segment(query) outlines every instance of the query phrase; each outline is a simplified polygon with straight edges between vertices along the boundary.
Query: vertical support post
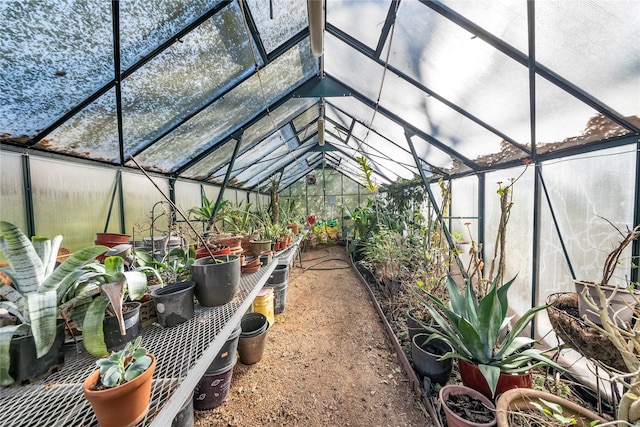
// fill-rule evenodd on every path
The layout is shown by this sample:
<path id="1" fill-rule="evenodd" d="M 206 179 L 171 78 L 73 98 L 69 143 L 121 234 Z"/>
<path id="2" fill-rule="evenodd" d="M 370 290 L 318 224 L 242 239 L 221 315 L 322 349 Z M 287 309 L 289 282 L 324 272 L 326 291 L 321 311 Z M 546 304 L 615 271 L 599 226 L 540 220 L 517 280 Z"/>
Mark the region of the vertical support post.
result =
<path id="1" fill-rule="evenodd" d="M 27 236 L 32 236 L 36 235 L 36 231 L 34 215 L 33 197 L 32 190 L 32 185 L 30 169 L 30 157 L 26 153 L 21 156 L 22 162 L 22 175 L 24 198 L 24 205 L 26 220 Z"/>
<path id="2" fill-rule="evenodd" d="M 638 137 L 638 142 L 636 145 L 636 166 L 635 189 L 634 202 L 633 206 L 637 206 L 634 210 L 633 226 L 640 224 L 640 209 L 636 208 L 640 205 L 640 137 Z M 635 265 L 640 265 L 640 239 L 636 239 L 632 244 L 632 259 Z M 640 273 L 639 268 L 631 268 L 630 277 L 631 282 L 640 282 Z"/>
<path id="3" fill-rule="evenodd" d="M 119 169 L 116 177 L 117 183 L 118 194 L 120 206 L 120 211 L 119 209 L 120 217 L 120 232 L 126 235 L 125 211 L 125 206 L 123 186 L 122 179 L 122 173 Z"/>
<path id="4" fill-rule="evenodd" d="M 231 173 L 236 159 L 238 154 L 241 143 L 242 137 L 242 132 L 240 135 L 236 135 L 235 137 L 237 141 L 235 146 L 234 151 L 228 165 L 224 180 L 219 192 L 214 209 L 213 213 L 209 221 L 207 227 L 208 231 L 214 223 L 216 214 L 223 199 L 224 192 L 228 184 Z"/>
<path id="5" fill-rule="evenodd" d="M 406 129 L 405 130 L 405 137 L 409 146 L 417 168 L 419 172 L 424 186 L 427 192 L 429 199 L 436 214 L 441 227 L 442 227 L 446 239 L 450 248 L 454 248 L 454 245 L 452 237 L 448 227 L 442 215 L 442 211 L 438 205 L 431 189 L 427 178 L 422 167 L 412 140 Z M 464 278 L 467 279 L 467 275 L 464 268 L 461 259 L 456 255 L 454 258 L 459 269 Z"/>

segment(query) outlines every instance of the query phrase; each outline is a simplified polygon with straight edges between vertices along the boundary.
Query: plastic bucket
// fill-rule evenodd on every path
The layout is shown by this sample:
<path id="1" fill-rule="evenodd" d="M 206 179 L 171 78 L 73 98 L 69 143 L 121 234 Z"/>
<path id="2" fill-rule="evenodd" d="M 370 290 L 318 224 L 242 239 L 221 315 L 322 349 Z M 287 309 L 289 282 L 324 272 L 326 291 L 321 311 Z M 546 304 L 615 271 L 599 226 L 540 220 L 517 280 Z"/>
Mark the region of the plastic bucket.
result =
<path id="1" fill-rule="evenodd" d="M 274 291 L 274 314 L 279 314 L 285 311 L 286 305 L 286 290 L 288 286 L 288 282 L 284 282 L 275 284 L 277 283 L 270 284 Z"/>
<path id="2" fill-rule="evenodd" d="M 116 316 L 108 316 L 103 319 L 104 342 L 109 352 L 118 351 L 122 350 L 128 342 L 132 341 L 140 335 L 141 329 L 141 323 L 140 312 L 141 302 L 128 302 L 123 304 L 123 316 L 126 335 L 121 335 L 119 323 Z"/>
<path id="3" fill-rule="evenodd" d="M 253 302 L 253 306 L 254 312 L 261 313 L 265 316 L 270 325 L 273 324 L 275 319 L 274 314 L 274 289 L 265 285 L 255 298 Z"/>
<path id="4" fill-rule="evenodd" d="M 158 323 L 164 327 L 171 327 L 185 322 L 194 316 L 194 292 L 195 282 L 189 281 L 187 282 L 174 283 L 163 288 L 157 288 L 150 294 L 154 301 Z"/>
<path id="5" fill-rule="evenodd" d="M 206 372 L 220 370 L 235 363 L 238 341 L 241 331 L 241 326 L 239 323 L 236 328 L 232 332 L 225 343 L 208 368 Z"/>
<path id="6" fill-rule="evenodd" d="M 288 274 L 289 268 L 287 264 L 278 264 L 275 268 L 270 276 L 267 280 L 268 284 L 288 282 Z"/>
<path id="7" fill-rule="evenodd" d="M 231 383 L 234 365 L 235 367 L 235 356 L 231 365 L 215 371 L 207 371 L 194 389 L 193 404 L 195 410 L 206 410 L 213 409 L 221 405 L 227 398 Z"/>
<path id="8" fill-rule="evenodd" d="M 217 255 L 217 256 L 198 259 L 190 266 L 191 278 L 196 284 L 194 291 L 196 297 L 201 306 L 211 307 L 223 305 L 231 301 L 239 291 L 241 270 L 240 265 L 240 257 L 236 255 Z"/>

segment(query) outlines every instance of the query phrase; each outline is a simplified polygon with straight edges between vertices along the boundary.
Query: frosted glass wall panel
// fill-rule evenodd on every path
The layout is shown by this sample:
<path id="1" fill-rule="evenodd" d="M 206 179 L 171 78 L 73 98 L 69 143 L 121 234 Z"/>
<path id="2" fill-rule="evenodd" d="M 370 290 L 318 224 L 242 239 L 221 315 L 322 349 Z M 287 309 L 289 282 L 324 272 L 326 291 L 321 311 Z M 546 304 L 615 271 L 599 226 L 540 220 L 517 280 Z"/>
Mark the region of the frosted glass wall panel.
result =
<path id="1" fill-rule="evenodd" d="M 169 207 L 166 203 L 164 198 L 149 179 L 143 175 L 128 173 L 123 173 L 122 178 L 124 198 L 125 225 L 127 234 L 131 234 L 134 239 L 138 242 L 143 237 L 149 237 L 152 233 L 154 238 L 159 236 L 168 231 L 168 227 Z M 153 181 L 162 191 L 165 195 L 169 196 L 169 182 L 165 179 L 152 177 Z M 153 232 L 151 228 L 152 223 L 153 219 Z"/>
<path id="2" fill-rule="evenodd" d="M 111 89 L 71 118 L 40 141 L 37 146 L 47 149 L 76 154 L 85 157 L 119 163 L 119 148 L 116 112 L 115 89 Z"/>
<path id="3" fill-rule="evenodd" d="M 460 233 L 463 240 L 467 242 L 478 241 L 478 179 L 475 177 L 466 177 L 451 181 L 451 204 L 449 214 L 451 218 L 446 220 L 450 231 Z M 460 253 L 460 259 L 465 267 L 469 266 L 471 261 L 468 251 Z"/>
<path id="4" fill-rule="evenodd" d="M 217 199 L 220 192 L 220 187 L 212 185 L 204 185 L 204 191 L 206 196 L 208 200 L 215 202 Z M 232 198 L 233 196 L 232 202 L 236 203 L 235 202 L 235 193 L 233 190 L 226 188 L 224 195 L 223 200 L 228 199 L 229 192 L 232 192 Z"/>
<path id="5" fill-rule="evenodd" d="M 124 139 L 127 143 L 125 148 L 127 156 L 136 153 L 164 134 L 167 130 L 178 125 L 184 118 L 193 114 L 208 102 L 228 90 L 239 81 L 250 76 L 255 71 L 253 51 L 250 43 L 254 42 L 236 30 L 243 26 L 242 15 L 236 2 L 228 6 L 145 64 L 122 82 L 123 124 Z M 261 59 L 257 64 L 262 65 Z"/>
<path id="6" fill-rule="evenodd" d="M 268 2 L 257 0 L 249 0 L 248 3 L 251 14 L 256 24 L 266 51 L 269 53 L 303 29 L 308 26 L 307 7 L 305 0 L 275 0 Z"/>
<path id="7" fill-rule="evenodd" d="M 342 183 L 341 176 L 342 176 L 339 172 L 331 170 L 333 171 L 325 171 L 325 187 L 326 195 L 332 195 L 336 196 L 341 195 L 342 191 Z"/>
<path id="8" fill-rule="evenodd" d="M 0 1 L 0 14 L 3 26 L 3 41 L 0 47 L 0 67 L 2 74 L 0 81 L 0 91 L 2 98 L 0 105 L 0 134 L 7 134 L 11 137 L 27 136 L 32 137 L 102 86 L 113 79 L 113 61 L 111 3 L 81 0 L 74 3 L 72 8 L 67 2 L 52 2 L 40 3 L 17 1 Z"/>
<path id="9" fill-rule="evenodd" d="M 343 31 L 369 47 L 370 49 L 375 50 L 377 46 L 387 15 L 389 9 L 393 5 L 389 2 L 385 2 L 377 0 L 366 0 L 350 3 L 343 1 L 332 0 L 326 4 L 326 12 L 327 22 Z"/>
<path id="10" fill-rule="evenodd" d="M 182 211 L 188 215 L 191 208 L 197 207 L 201 207 L 201 185 L 196 183 L 183 181 L 176 181 L 174 184 L 175 198 L 176 198 L 175 202 L 178 207 L 182 209 Z M 178 219 L 183 220 L 179 216 Z"/>
<path id="11" fill-rule="evenodd" d="M 343 175 L 343 191 L 344 195 L 355 195 L 359 194 L 359 185 L 353 180 Z"/>
<path id="12" fill-rule="evenodd" d="M 304 180 L 300 180 L 290 186 L 291 195 L 300 197 L 301 196 L 306 195 L 306 184 Z"/>
<path id="13" fill-rule="evenodd" d="M 458 1 L 454 0 L 444 0 L 443 4 L 469 19 L 476 24 L 521 51 L 526 53 L 528 50 L 527 3 L 507 0 L 499 1 L 491 0 Z"/>
<path id="14" fill-rule="evenodd" d="M 0 219 L 12 223 L 22 230 L 27 233 L 26 225 L 27 226 L 25 206 L 24 188 L 22 174 L 22 155 L 0 150 L 0 169 L 2 172 L 2 178 L 0 181 Z"/>
<path id="15" fill-rule="evenodd" d="M 619 1 L 564 2 L 545 0 L 536 2 L 536 60 L 621 113 L 626 116 L 640 115 L 640 105 L 637 95 L 640 91 L 640 27 L 639 23 L 640 3 L 632 0 Z M 585 55 L 585 52 L 598 52 L 596 61 L 592 55 Z"/>
<path id="16" fill-rule="evenodd" d="M 134 0 L 120 0 L 120 41 L 122 68 L 126 69 L 163 42 L 172 38 L 184 27 L 218 4 L 221 0 L 199 0 L 187 1 L 165 0 L 154 0 L 152 5 Z M 163 11 L 162 15 L 149 13 L 151 8 L 156 11 Z"/>
<path id="17" fill-rule="evenodd" d="M 622 230 L 632 226 L 634 209 L 633 198 L 635 175 L 635 146 L 626 146 L 600 152 L 598 156 L 578 156 L 543 163 L 542 169 L 554 212 L 559 223 L 559 228 L 577 279 L 582 280 L 599 281 L 606 256 L 619 242 L 620 236 L 606 219 Z M 549 293 L 574 291 L 574 286 L 548 209 L 544 209 L 541 231 L 540 292 L 538 297 L 543 301 Z M 621 259 L 621 266 L 612 280 L 612 284 L 624 284 L 624 275 L 629 273 L 630 250 L 626 250 Z"/>
<path id="18" fill-rule="evenodd" d="M 551 152 L 569 146 L 579 145 L 614 137 L 628 134 L 629 130 L 620 126 L 543 78 L 537 76 L 536 81 L 536 135 L 538 152 Z"/>
<path id="19" fill-rule="evenodd" d="M 527 69 L 483 41 L 419 2 L 403 2 L 398 13 L 396 30 L 394 34 L 390 64 L 430 89 L 518 141 L 526 141 L 529 136 L 529 86 Z"/>
<path id="20" fill-rule="evenodd" d="M 110 169 L 94 167 L 55 160 L 31 157 L 31 173 L 34 209 L 34 219 L 37 234 L 50 237 L 60 234 L 64 235 L 62 246 L 74 251 L 93 244 L 96 237 L 96 232 L 104 232 L 111 200 L 116 183 L 116 172 Z M 107 231 L 120 233 L 120 205 L 116 195 Z"/>
<path id="21" fill-rule="evenodd" d="M 506 270 L 504 274 L 505 281 L 517 276 L 516 280 L 509 293 L 510 308 L 521 314 L 531 307 L 532 287 L 531 281 L 532 263 L 533 198 L 534 168 L 530 166 L 512 187 L 513 203 L 506 232 Z M 500 199 L 497 193 L 500 186 L 505 187 L 522 174 L 524 167 L 519 167 L 486 174 L 485 203 L 485 244 L 484 248 L 485 260 L 485 276 L 487 278 L 493 257 L 500 216 Z M 497 271 L 498 259 L 496 259 L 496 266 L 494 272 L 494 278 Z"/>
<path id="22" fill-rule="evenodd" d="M 174 131 L 137 156 L 140 163 L 148 168 L 161 171 L 172 171 L 190 160 L 217 140 L 239 128 L 241 124 L 255 116 L 276 100 L 315 74 L 318 64 L 310 54 L 308 39 L 304 39 L 297 47 L 292 49 L 248 79 Z M 178 152 L 182 156 L 174 156 Z"/>

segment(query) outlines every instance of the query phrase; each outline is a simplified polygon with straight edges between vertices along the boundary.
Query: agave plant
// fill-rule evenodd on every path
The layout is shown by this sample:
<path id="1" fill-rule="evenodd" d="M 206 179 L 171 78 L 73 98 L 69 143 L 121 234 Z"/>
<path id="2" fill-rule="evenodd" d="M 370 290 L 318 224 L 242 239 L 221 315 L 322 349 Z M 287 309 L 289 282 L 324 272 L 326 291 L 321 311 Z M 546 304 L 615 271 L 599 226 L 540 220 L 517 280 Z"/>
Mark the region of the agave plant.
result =
<path id="1" fill-rule="evenodd" d="M 545 355 L 541 350 L 531 347 L 535 340 L 519 334 L 529 325 L 536 313 L 545 310 L 547 306 L 534 307 L 522 315 L 513 325 L 506 335 L 501 333 L 508 328 L 512 318 L 507 316 L 508 304 L 507 294 L 515 278 L 502 286 L 498 286 L 499 276 L 493 281 L 488 292 L 482 299 L 478 300 L 471 284 L 467 284 L 464 295 L 460 290 L 456 282 L 449 276 L 447 280 L 449 302 L 448 306 L 429 293 L 430 302 L 425 302 L 426 307 L 441 329 L 427 328 L 432 334 L 430 338 L 440 338 L 448 342 L 455 351 L 446 354 L 442 358 L 458 358 L 477 365 L 488 384 L 493 396 L 501 373 L 514 373 L 525 372 L 540 366 L 551 366 L 559 370 L 564 369 Z"/>
<path id="2" fill-rule="evenodd" d="M 11 340 L 14 335 L 31 333 L 34 339 L 37 357 L 42 357 L 50 350 L 55 340 L 56 332 L 56 317 L 62 309 L 61 303 L 78 278 L 84 274 L 96 257 L 109 249 L 105 246 L 91 246 L 74 253 L 56 268 L 56 257 L 63 238 L 60 234 L 52 239 L 34 236 L 30 241 L 16 225 L 0 220 L 0 250 L 9 263 L 9 267 L 1 269 L 11 280 L 12 286 L 0 283 L 0 294 L 6 301 L 0 301 L 0 306 L 19 319 L 20 324 L 0 327 L 0 384 L 4 386 L 14 382 L 9 373 L 9 351 Z"/>
<path id="3" fill-rule="evenodd" d="M 148 266 L 140 266 L 136 268 L 127 270 L 123 258 L 119 256 L 110 256 L 104 259 L 104 264 L 98 264 L 92 265 L 90 270 L 77 279 L 76 286 L 87 285 L 101 288 L 101 294 L 89 301 L 78 302 L 74 306 L 74 312 L 85 313 L 83 317 L 79 323 L 83 332 L 83 344 L 88 352 L 97 357 L 109 355 L 104 340 L 103 323 L 107 309 L 110 305 L 118 320 L 121 334 L 125 336 L 126 332 L 122 309 L 124 301 L 127 296 L 132 300 L 139 300 L 145 295 L 147 288 L 147 272 L 156 276 L 159 284 L 163 283 L 161 277 L 155 268 Z M 75 316 L 73 320 L 79 320 Z"/>

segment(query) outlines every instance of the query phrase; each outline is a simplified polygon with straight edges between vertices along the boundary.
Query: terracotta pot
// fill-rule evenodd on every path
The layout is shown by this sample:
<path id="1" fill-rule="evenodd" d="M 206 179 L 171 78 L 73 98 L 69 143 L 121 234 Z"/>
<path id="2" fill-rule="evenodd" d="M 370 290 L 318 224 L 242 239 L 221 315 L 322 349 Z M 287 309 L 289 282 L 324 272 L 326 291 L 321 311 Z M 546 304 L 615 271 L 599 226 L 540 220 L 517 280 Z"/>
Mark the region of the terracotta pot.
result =
<path id="1" fill-rule="evenodd" d="M 210 251 L 206 248 L 208 247 L 200 247 L 195 250 L 196 259 L 204 258 L 205 257 L 210 256 L 210 252 L 212 256 L 219 255 L 231 255 L 231 248 L 225 245 L 215 250 L 209 247 Z"/>
<path id="2" fill-rule="evenodd" d="M 281 249 L 281 245 L 280 241 L 278 241 L 274 243 L 274 245 L 273 250 L 275 251 L 279 251 Z"/>
<path id="3" fill-rule="evenodd" d="M 243 248 L 242 247 L 242 242 L 243 236 L 218 236 L 211 238 L 211 242 L 216 244 L 225 246 L 229 246 L 231 254 L 238 254 L 242 253 Z"/>
<path id="4" fill-rule="evenodd" d="M 566 417 L 571 417 L 576 420 L 576 425 L 580 427 L 590 427 L 592 421 L 597 420 L 601 423 L 607 422 L 604 418 L 593 412 L 575 403 L 561 397 L 542 391 L 530 389 L 512 389 L 503 393 L 499 398 L 496 405 L 496 418 L 498 427 L 509 427 L 509 413 L 521 410 L 532 410 L 539 411 L 532 403 L 543 404 L 538 400 L 541 399 L 558 404 L 563 408 L 562 415 Z"/>
<path id="5" fill-rule="evenodd" d="M 458 359 L 458 365 L 461 378 L 464 385 L 478 391 L 487 397 L 492 398 L 490 390 L 487 382 L 476 364 L 469 363 L 461 359 Z M 530 371 L 523 373 L 513 374 L 501 373 L 497 384 L 495 394 L 496 396 L 508 390 L 515 388 L 532 388 L 532 376 Z"/>
<path id="6" fill-rule="evenodd" d="M 468 387 L 460 385 L 446 385 L 440 389 L 439 398 L 445 413 L 448 427 L 461 427 L 468 426 L 489 427 L 496 424 L 495 414 L 491 421 L 484 423 L 479 423 L 464 419 L 457 415 L 447 404 L 450 396 L 459 395 L 467 395 L 473 399 L 481 401 L 485 406 L 495 412 L 495 406 L 488 398 L 477 391 Z"/>
<path id="7" fill-rule="evenodd" d="M 298 228 L 298 224 L 296 223 L 292 223 L 287 226 L 288 229 L 291 229 L 294 234 L 295 235 L 297 236 L 299 231 Z"/>
<path id="8" fill-rule="evenodd" d="M 152 362 L 149 368 L 142 374 L 133 380 L 113 388 L 102 390 L 92 390 L 99 378 L 99 370 L 95 370 L 83 383 L 84 396 L 90 403 L 101 427 L 127 427 L 137 425 L 147 414 L 149 407 L 153 372 L 156 366 L 156 358 L 150 354 Z"/>

